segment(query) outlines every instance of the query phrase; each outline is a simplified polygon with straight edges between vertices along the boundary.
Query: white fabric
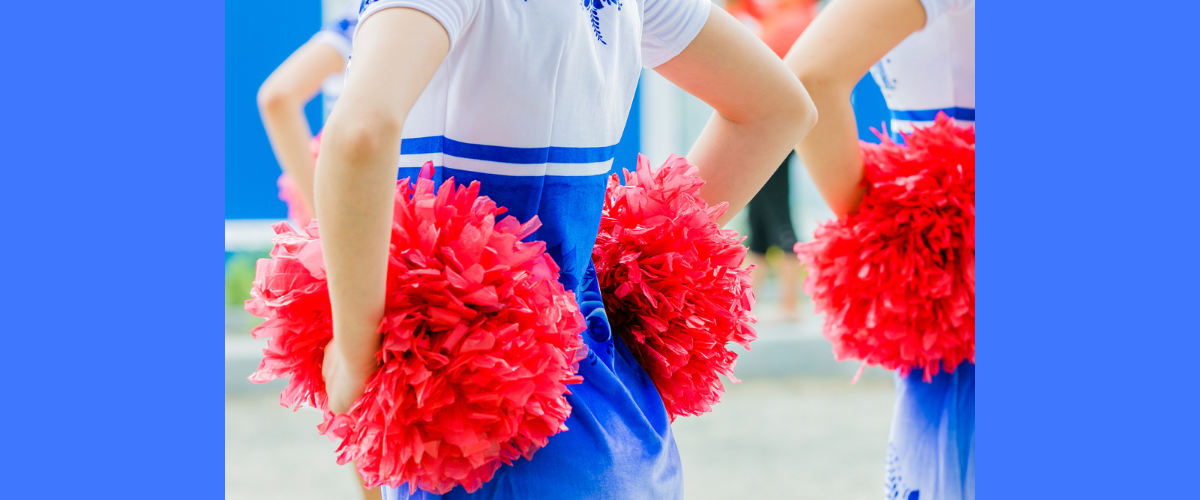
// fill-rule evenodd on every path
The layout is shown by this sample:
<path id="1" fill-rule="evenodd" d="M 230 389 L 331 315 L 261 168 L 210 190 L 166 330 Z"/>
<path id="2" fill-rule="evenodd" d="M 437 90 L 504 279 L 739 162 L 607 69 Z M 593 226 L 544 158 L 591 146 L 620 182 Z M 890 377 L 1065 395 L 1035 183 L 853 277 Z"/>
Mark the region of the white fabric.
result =
<path id="1" fill-rule="evenodd" d="M 375 13 L 388 8 L 405 7 L 425 12 L 443 25 L 449 35 L 452 49 L 408 115 L 402 134 L 403 139 L 441 137 L 466 144 L 515 148 L 606 148 L 619 142 L 633 99 L 642 66 L 654 67 L 674 57 L 688 45 L 706 21 L 711 4 L 708 0 L 602 0 L 595 2 L 529 0 L 365 0 L 360 17 L 360 27 Z M 430 158 L 436 166 L 507 175 L 593 175 L 607 171 L 612 155 L 591 163 L 571 162 L 555 165 L 552 158 L 538 168 L 476 158 L 470 162 L 453 154 L 411 148 L 403 144 L 400 167 L 417 167 Z"/>
<path id="2" fill-rule="evenodd" d="M 974 0 L 920 0 L 926 15 L 926 26 L 940 18 L 943 14 L 960 12 L 965 10 L 974 8 Z"/>
<path id="3" fill-rule="evenodd" d="M 953 118 L 957 112 L 959 122 L 973 123 L 975 103 L 975 0 L 920 0 L 926 12 L 926 23 L 923 29 L 909 36 L 870 69 L 871 73 L 881 90 L 889 108 L 893 111 L 892 131 L 911 131 L 911 125 L 931 122 L 937 110 L 944 110 Z"/>

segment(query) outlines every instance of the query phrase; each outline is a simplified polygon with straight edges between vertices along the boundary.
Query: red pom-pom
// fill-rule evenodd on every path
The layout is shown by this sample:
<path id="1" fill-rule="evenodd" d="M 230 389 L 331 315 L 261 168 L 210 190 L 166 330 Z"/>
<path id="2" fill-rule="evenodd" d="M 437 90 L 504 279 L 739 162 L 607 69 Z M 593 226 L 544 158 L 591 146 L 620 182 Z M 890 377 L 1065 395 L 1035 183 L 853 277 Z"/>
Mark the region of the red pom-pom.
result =
<path id="1" fill-rule="evenodd" d="M 806 292 L 812 296 L 817 311 L 825 313 L 824 335 L 833 342 L 837 360 L 856 359 L 906 374 L 913 369 L 923 369 L 926 381 L 941 370 L 952 372 L 963 360 L 975 361 L 975 126 L 959 127 L 941 112 L 933 124 L 905 135 L 905 147 L 883 137 L 882 145 L 862 144 L 867 192 L 857 212 L 819 226 L 812 242 L 797 244 L 794 250 L 807 267 Z"/>
<path id="2" fill-rule="evenodd" d="M 531 455 L 562 429 L 572 409 L 565 398 L 568 384 L 579 383 L 578 362 L 585 354 L 581 335 L 585 323 L 572 294 L 557 281 L 559 268 L 545 252 L 545 242 L 520 242 L 540 225 L 536 218 L 521 226 L 514 218 L 495 219 L 505 211 L 488 198 L 479 196 L 479 182 L 461 188 L 448 179 L 435 193 L 429 164 L 414 188 L 406 179 L 398 184 L 388 269 L 388 288 L 378 372 L 368 383 L 365 393 L 345 415 L 328 414 L 319 431 L 341 439 L 338 463 L 356 461 L 367 486 L 406 484 L 439 494 L 461 485 L 470 493 L 490 479 L 501 464 Z M 324 408 L 326 401 L 320 367 L 325 344 L 332 338 L 328 297 L 315 222 L 304 235 L 281 223 L 276 225 L 274 259 L 260 261 L 248 311 L 269 318 L 254 334 L 273 337 L 254 381 L 291 377 L 281 401 L 286 405 L 304 403 Z"/>
<path id="3" fill-rule="evenodd" d="M 285 202 L 288 207 L 288 217 L 292 220 L 304 225 L 308 224 L 314 216 L 310 210 L 293 178 L 285 172 L 277 179 L 277 185 L 279 189 L 279 199 Z M 310 142 L 310 151 L 315 166 L 320 148 L 321 135 L 319 132 Z"/>
<path id="4" fill-rule="evenodd" d="M 604 293 L 605 310 L 614 328 L 656 385 L 672 420 L 681 415 L 697 415 L 708 412 L 724 391 L 718 372 L 737 382 L 732 375 L 737 355 L 725 347 L 733 341 L 747 348 L 756 337 L 751 310 L 755 300 L 751 285 L 750 270 L 742 267 L 746 249 L 735 231 L 721 229 L 716 222 L 728 206 L 724 203 L 710 207 L 698 195 L 704 181 L 697 176 L 698 169 L 683 158 L 672 155 L 661 168 L 652 171 L 646 158 L 639 154 L 637 172 L 625 172 L 627 185 L 621 186 L 615 174 L 610 178 L 598 237 L 593 253 L 597 279 Z"/>

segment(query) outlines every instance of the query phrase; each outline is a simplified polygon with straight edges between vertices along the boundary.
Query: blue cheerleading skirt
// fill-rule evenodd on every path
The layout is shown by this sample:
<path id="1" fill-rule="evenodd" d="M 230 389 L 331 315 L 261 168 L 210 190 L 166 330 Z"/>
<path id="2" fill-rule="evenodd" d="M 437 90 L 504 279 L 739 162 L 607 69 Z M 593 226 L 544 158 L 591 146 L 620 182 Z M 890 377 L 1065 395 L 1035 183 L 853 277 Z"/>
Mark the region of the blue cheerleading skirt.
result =
<path id="1" fill-rule="evenodd" d="M 618 336 L 613 336 L 605 314 L 594 269 L 589 264 L 580 283 L 581 311 L 587 319 L 588 329 L 581 334 L 589 350 L 587 358 L 580 362 L 581 384 L 569 386 L 571 393 L 566 396 L 572 407 L 572 413 L 565 423 L 569 429 L 550 437 L 547 446 L 537 451 L 530 460 L 520 459 L 510 466 L 502 465 L 493 478 L 473 493 L 468 493 L 460 486 L 441 496 L 419 490 L 410 496 L 408 487 L 383 488 L 384 498 L 391 500 L 507 500 L 530 499 L 579 500 L 680 500 L 684 497 L 681 463 L 664 405 L 653 383 Z"/>
<path id="2" fill-rule="evenodd" d="M 889 500 L 975 500 L 975 364 L 964 362 L 952 373 L 941 373 L 926 383 L 920 370 L 913 370 L 907 377 L 895 376 L 896 399 L 888 446 L 885 479 L 887 488 L 885 498 Z"/>

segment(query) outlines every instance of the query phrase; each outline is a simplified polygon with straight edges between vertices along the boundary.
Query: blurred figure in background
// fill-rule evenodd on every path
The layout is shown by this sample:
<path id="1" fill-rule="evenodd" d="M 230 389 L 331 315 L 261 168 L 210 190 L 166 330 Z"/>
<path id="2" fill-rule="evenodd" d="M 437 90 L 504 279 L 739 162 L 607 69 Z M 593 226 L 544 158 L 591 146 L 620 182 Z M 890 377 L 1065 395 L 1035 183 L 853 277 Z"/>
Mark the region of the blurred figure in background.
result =
<path id="1" fill-rule="evenodd" d="M 263 83 L 258 94 L 258 103 L 261 117 L 276 158 L 284 172 L 279 181 L 280 198 L 289 205 L 289 218 L 305 226 L 313 215 L 313 184 L 317 144 L 312 135 L 310 126 L 304 114 L 304 106 L 320 92 L 323 96 L 324 116 L 328 115 L 341 93 L 344 79 L 344 72 L 350 57 L 353 33 L 358 21 L 358 2 L 352 2 L 338 16 L 286 59 Z"/>
<path id="2" fill-rule="evenodd" d="M 975 9 L 973 0 L 834 0 L 793 47 L 784 60 L 810 92 L 821 116 L 814 130 L 797 146 L 797 152 L 827 204 L 839 216 L 856 210 L 864 194 L 863 165 L 850 98 L 854 86 L 869 70 L 878 84 L 891 111 L 893 135 L 932 123 L 941 111 L 963 126 L 975 125 Z M 921 370 L 914 370 L 907 376 L 894 378 L 897 392 L 886 462 L 887 498 L 910 500 L 973 500 L 975 488 L 975 364 L 965 361 L 951 373 L 941 372 L 926 383 Z"/>
<path id="3" fill-rule="evenodd" d="M 779 310 L 784 321 L 798 321 L 799 315 L 800 265 L 792 252 L 797 239 L 791 215 L 789 165 L 794 156 L 794 151 L 783 162 L 747 206 L 749 231 L 747 263 L 756 265 L 753 274 L 755 285 L 763 284 L 770 268 L 774 267 L 779 279 Z M 727 0 L 726 10 L 750 29 L 780 57 L 784 57 L 798 37 L 817 15 L 817 0 Z M 773 258 L 767 259 L 770 251 Z"/>
<path id="4" fill-rule="evenodd" d="M 280 196 L 289 205 L 289 218 L 305 226 L 315 214 L 313 202 L 315 161 L 318 143 L 312 135 L 310 125 L 304 114 L 304 107 L 318 92 L 322 92 L 324 113 L 326 117 L 341 94 L 346 66 L 350 58 L 353 32 L 358 22 L 358 2 L 353 2 L 331 22 L 327 24 L 307 42 L 290 55 L 263 83 L 258 94 L 258 103 L 262 120 L 277 160 L 284 171 L 279 180 Z M 366 500 L 381 500 L 380 488 L 364 489 L 361 477 L 352 465 L 350 468 Z"/>

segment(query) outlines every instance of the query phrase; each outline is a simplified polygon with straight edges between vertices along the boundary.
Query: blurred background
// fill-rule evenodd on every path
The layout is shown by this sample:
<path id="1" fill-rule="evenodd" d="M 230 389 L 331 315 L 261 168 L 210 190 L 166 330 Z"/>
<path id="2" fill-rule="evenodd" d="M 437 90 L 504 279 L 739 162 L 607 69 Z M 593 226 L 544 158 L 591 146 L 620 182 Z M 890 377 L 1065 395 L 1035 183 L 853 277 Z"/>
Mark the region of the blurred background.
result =
<path id="1" fill-rule="evenodd" d="M 780 280 L 780 264 L 794 256 L 775 245 L 765 252 L 766 271 L 755 279 L 759 338 L 748 352 L 737 347 L 739 384 L 726 383 L 727 394 L 710 415 L 678 419 L 673 425 L 684 467 L 686 497 L 691 500 L 742 498 L 777 499 L 876 499 L 884 494 L 884 459 L 894 391 L 890 372 L 868 369 L 857 385 L 849 384 L 859 365 L 836 362 L 820 332 L 821 320 L 799 288 L 798 280 Z M 253 385 L 245 379 L 256 369 L 264 342 L 251 338 L 249 332 L 259 321 L 242 310 L 254 273 L 254 262 L 270 251 L 271 224 L 287 218 L 287 207 L 278 197 L 279 166 L 272 152 L 256 104 L 257 89 L 278 65 L 354 0 L 241 0 L 226 3 L 225 328 L 225 475 L 227 499 L 358 499 L 352 470 L 334 463 L 334 445 L 315 432 L 321 416 L 314 410 L 291 411 L 278 405 L 280 383 Z M 638 151 L 659 166 L 671 153 L 686 154 L 713 110 L 651 71 L 644 71 L 614 163 L 614 171 L 634 168 Z M 819 223 L 832 217 L 801 165 L 792 160 L 787 166 L 788 199 L 774 200 L 790 212 L 793 229 L 800 242 L 808 240 Z M 879 142 L 869 127 L 880 128 L 889 115 L 875 81 L 868 75 L 858 84 L 852 97 L 862 140 Z M 756 0 L 749 10 L 756 14 L 786 11 L 785 7 L 822 8 L 828 1 L 794 0 Z M 736 0 L 714 2 L 732 11 L 759 35 L 772 29 L 772 17 L 755 18 Z M 318 95 L 304 109 L 315 134 L 327 111 Z M 790 290 L 799 294 L 797 313 L 782 313 L 780 300 Z M 744 212 L 729 225 L 746 235 L 750 225 Z"/>

